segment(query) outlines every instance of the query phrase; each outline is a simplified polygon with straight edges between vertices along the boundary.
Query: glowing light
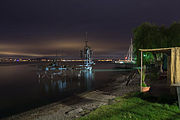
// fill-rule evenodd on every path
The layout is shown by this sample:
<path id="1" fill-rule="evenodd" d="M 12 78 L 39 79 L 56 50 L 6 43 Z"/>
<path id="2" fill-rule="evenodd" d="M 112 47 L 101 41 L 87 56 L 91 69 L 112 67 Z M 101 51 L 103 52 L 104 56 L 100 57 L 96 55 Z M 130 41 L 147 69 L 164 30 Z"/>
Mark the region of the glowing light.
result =
<path id="1" fill-rule="evenodd" d="M 97 60 L 100 61 L 108 61 L 106 62 L 111 61 L 112 61 L 112 59 L 109 59 L 105 60 Z"/>

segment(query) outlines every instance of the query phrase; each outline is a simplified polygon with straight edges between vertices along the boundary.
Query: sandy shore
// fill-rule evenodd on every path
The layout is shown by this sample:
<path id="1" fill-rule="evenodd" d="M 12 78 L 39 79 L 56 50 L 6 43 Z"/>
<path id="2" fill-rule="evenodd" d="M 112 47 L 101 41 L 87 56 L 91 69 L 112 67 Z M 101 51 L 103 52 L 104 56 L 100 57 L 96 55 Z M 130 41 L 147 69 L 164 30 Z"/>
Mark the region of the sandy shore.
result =
<path id="1" fill-rule="evenodd" d="M 131 72 L 130 73 L 122 74 L 117 77 L 117 76 L 114 77 L 110 83 L 104 85 L 103 87 L 93 91 L 75 95 L 71 97 L 58 102 L 47 105 L 39 108 L 22 113 L 21 114 L 2 119 L 3 120 L 71 120 L 85 115 L 89 113 L 99 107 L 103 105 L 111 104 L 113 103 L 113 99 L 117 96 L 121 96 L 126 94 L 130 92 L 137 91 L 139 90 L 139 81 L 140 77 L 137 73 Z"/>

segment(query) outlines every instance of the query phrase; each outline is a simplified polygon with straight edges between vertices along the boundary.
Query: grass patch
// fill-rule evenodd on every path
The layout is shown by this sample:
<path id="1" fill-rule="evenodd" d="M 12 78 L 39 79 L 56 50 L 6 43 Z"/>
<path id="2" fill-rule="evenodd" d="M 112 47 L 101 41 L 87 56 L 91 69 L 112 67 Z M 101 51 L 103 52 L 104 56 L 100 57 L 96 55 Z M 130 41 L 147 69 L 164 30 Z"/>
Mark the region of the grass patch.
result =
<path id="1" fill-rule="evenodd" d="M 132 94 L 125 97 L 118 97 L 114 100 L 116 101 L 114 104 L 110 105 L 103 106 L 90 113 L 89 115 L 80 118 L 77 120 L 180 120 L 180 111 L 178 107 L 176 102 L 171 102 L 175 100 L 171 98 L 171 100 L 163 97 L 159 98 L 156 98 L 151 96 L 147 94 L 135 93 L 137 94 Z"/>

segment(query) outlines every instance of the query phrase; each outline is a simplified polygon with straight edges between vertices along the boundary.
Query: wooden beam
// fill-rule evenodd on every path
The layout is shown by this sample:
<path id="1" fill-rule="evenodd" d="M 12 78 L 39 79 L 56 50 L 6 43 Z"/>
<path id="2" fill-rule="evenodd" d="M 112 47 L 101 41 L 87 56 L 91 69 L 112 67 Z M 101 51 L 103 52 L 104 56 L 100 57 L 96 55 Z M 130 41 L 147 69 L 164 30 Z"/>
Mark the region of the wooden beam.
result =
<path id="1" fill-rule="evenodd" d="M 159 48 L 155 49 L 139 49 L 140 51 L 147 52 L 160 51 L 165 51 L 173 49 L 174 48 Z"/>

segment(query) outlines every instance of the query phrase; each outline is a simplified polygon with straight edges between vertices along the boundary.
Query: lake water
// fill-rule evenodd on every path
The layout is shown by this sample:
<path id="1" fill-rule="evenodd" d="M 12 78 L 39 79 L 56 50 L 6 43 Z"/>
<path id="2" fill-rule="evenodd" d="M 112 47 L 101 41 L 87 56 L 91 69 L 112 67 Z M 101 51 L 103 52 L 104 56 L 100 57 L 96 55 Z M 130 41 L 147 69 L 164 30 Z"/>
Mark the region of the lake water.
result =
<path id="1" fill-rule="evenodd" d="M 57 71 L 56 73 L 41 71 L 38 69 L 38 65 L 32 64 L 28 64 L 26 65 L 1 65 L 0 68 L 0 118 L 8 116 L 29 110 L 38 107 L 58 101 L 74 94 L 80 93 L 91 90 L 100 88 L 102 86 L 106 83 L 109 82 L 119 74 L 123 72 L 117 69 L 113 69 L 115 65 L 111 64 L 97 64 L 93 70 L 94 71 L 67 71 L 59 73 Z"/>

